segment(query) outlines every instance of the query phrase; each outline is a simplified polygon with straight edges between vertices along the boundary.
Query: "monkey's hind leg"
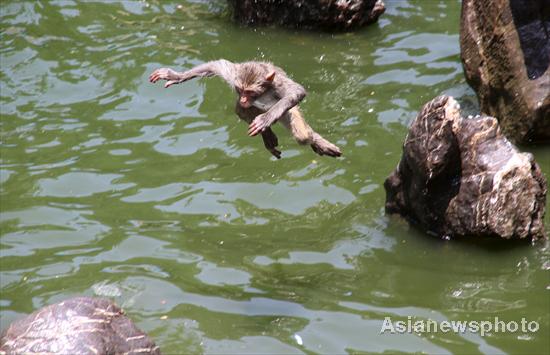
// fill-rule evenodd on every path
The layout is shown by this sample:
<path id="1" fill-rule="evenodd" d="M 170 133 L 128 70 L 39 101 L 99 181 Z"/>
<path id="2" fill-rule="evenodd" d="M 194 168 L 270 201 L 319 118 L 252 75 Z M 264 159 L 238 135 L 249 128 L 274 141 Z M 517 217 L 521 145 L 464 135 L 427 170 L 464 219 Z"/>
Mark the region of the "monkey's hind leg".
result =
<path id="1" fill-rule="evenodd" d="M 289 110 L 287 114 L 280 119 L 281 123 L 287 127 L 298 143 L 302 145 L 309 144 L 313 150 L 313 151 L 322 156 L 325 155 L 334 157 L 338 157 L 342 154 L 339 148 L 335 145 L 331 143 L 313 130 L 306 122 L 297 107 L 294 107 Z"/>
<path id="2" fill-rule="evenodd" d="M 271 129 L 272 128 L 268 127 L 261 133 L 265 148 L 269 151 L 278 159 L 282 158 L 281 157 L 281 152 L 275 148 L 278 146 L 278 139 L 277 137 Z"/>
<path id="3" fill-rule="evenodd" d="M 317 132 L 313 132 L 312 136 L 312 140 L 311 147 L 313 151 L 322 156 L 325 155 L 333 157 L 339 157 L 342 155 L 341 151 L 338 147 L 322 137 Z"/>
<path id="4" fill-rule="evenodd" d="M 265 148 L 274 156 L 278 159 L 282 158 L 281 157 L 281 152 L 275 148 L 278 146 L 278 139 L 274 132 L 272 131 L 270 127 L 268 127 L 261 133 Z M 247 109 L 242 108 L 237 101 L 235 111 L 241 119 L 249 124 L 253 121 L 256 116 L 263 112 L 255 107 L 251 107 Z"/>

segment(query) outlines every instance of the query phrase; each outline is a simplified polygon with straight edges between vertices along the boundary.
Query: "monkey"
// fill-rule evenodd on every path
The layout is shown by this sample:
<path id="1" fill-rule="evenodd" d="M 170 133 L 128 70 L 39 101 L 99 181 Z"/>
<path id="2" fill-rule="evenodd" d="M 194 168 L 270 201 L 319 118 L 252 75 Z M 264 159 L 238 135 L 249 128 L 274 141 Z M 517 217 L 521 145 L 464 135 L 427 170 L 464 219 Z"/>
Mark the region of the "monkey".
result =
<path id="1" fill-rule="evenodd" d="M 282 69 L 270 63 L 254 61 L 239 63 L 233 63 L 224 59 L 214 61 L 206 62 L 184 72 L 177 72 L 169 68 L 162 68 L 154 70 L 149 77 L 150 83 L 155 83 L 160 80 L 165 80 L 165 88 L 187 81 L 196 77 L 206 77 L 219 76 L 235 90 L 238 96 L 235 109 L 236 114 L 248 124 L 248 136 L 254 136 L 261 134 L 265 147 L 276 159 L 281 159 L 281 152 L 277 149 L 278 139 L 270 126 L 279 121 L 288 129 L 295 139 L 301 145 L 309 144 L 316 154 L 334 157 L 342 156 L 341 150 L 313 130 L 304 119 L 297 104 L 307 95 L 305 89 L 299 84 L 290 79 Z"/>

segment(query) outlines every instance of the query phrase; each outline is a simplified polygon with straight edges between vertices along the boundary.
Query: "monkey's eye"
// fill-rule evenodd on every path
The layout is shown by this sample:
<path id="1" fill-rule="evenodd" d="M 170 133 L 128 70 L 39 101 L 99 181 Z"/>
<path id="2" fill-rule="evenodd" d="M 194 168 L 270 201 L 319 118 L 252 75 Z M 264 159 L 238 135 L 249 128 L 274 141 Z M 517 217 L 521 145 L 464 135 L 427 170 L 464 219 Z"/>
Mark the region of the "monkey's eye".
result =
<path id="1" fill-rule="evenodd" d="M 257 96 L 257 93 L 255 91 L 249 90 L 244 90 L 243 93 L 245 96 L 251 97 L 253 98 Z"/>

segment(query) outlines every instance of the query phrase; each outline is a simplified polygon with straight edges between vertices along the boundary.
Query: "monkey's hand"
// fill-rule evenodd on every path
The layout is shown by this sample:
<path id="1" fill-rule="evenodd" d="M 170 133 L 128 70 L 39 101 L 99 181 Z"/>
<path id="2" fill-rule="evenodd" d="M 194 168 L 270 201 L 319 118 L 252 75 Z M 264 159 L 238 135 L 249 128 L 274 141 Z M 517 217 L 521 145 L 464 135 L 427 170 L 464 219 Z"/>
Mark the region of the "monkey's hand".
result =
<path id="1" fill-rule="evenodd" d="M 161 68 L 156 70 L 149 76 L 149 80 L 152 84 L 160 80 L 165 80 L 167 81 L 164 86 L 166 88 L 170 87 L 171 85 L 178 84 L 185 81 L 181 74 L 171 69 L 167 68 Z"/>
<path id="2" fill-rule="evenodd" d="M 272 117 L 274 116 L 268 113 L 270 112 L 266 112 L 255 117 L 255 118 L 249 126 L 248 131 L 248 135 L 250 136 L 254 136 L 262 132 L 263 132 L 269 127 L 277 120 Z"/>

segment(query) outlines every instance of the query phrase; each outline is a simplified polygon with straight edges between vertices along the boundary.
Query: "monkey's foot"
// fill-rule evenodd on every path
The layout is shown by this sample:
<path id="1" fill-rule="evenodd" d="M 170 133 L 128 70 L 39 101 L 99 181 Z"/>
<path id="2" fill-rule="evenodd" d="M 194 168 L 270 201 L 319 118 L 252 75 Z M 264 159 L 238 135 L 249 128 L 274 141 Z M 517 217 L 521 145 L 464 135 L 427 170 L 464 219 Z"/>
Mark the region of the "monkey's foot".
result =
<path id="1" fill-rule="evenodd" d="M 274 132 L 272 131 L 270 127 L 267 127 L 266 130 L 261 133 L 264 143 L 264 145 L 268 151 L 278 159 L 282 158 L 281 157 L 281 152 L 275 148 L 278 146 L 278 139 Z"/>
<path id="2" fill-rule="evenodd" d="M 342 154 L 340 149 L 335 145 L 318 135 L 314 140 L 314 141 L 311 145 L 312 150 L 321 156 L 325 155 L 333 157 L 340 157 Z"/>
<path id="3" fill-rule="evenodd" d="M 269 150 L 273 156 L 275 156 L 277 159 L 281 159 L 281 152 L 278 150 L 274 148 L 273 148 Z"/>

